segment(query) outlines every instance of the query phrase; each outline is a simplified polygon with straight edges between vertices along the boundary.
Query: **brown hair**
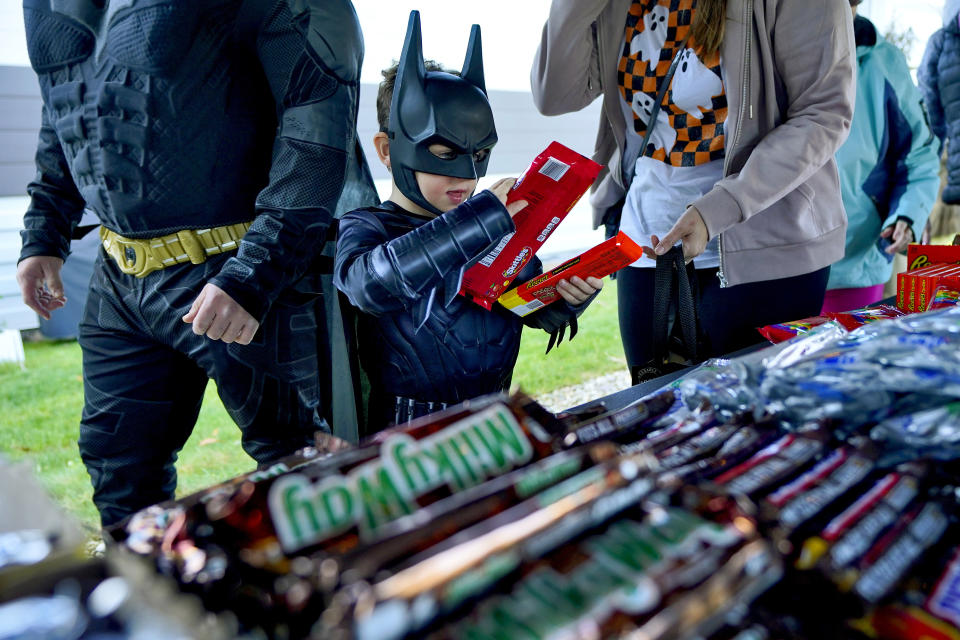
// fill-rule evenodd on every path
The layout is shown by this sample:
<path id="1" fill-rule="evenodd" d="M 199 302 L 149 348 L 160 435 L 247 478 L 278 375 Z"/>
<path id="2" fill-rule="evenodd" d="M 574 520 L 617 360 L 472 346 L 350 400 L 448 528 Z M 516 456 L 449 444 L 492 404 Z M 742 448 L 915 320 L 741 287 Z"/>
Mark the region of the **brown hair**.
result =
<path id="1" fill-rule="evenodd" d="M 694 16 L 690 34 L 697 47 L 697 55 L 702 59 L 718 52 L 723 41 L 727 0 L 696 0 Z"/>
<path id="2" fill-rule="evenodd" d="M 376 102 L 378 123 L 381 132 L 387 132 L 389 124 L 390 111 L 395 81 L 399 65 L 398 61 L 394 61 L 392 65 L 381 72 L 383 79 L 379 85 Z M 442 67 L 440 64 L 433 60 L 424 60 L 425 69 L 429 72 L 444 72 L 460 76 L 459 72 Z"/>

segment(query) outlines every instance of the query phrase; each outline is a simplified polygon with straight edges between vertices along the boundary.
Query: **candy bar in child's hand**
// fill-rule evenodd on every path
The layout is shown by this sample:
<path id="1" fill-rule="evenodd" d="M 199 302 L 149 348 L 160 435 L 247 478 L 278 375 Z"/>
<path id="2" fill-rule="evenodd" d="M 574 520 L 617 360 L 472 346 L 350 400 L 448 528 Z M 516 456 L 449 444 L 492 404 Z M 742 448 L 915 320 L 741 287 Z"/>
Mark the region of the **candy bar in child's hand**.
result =
<path id="1" fill-rule="evenodd" d="M 529 203 L 512 218 L 517 230 L 506 236 L 475 264 L 464 273 L 460 294 L 489 310 L 539 249 L 590 186 L 601 169 L 600 165 L 557 142 L 552 142 L 535 160 L 521 176 L 508 194 L 507 203 L 523 200 Z"/>
<path id="2" fill-rule="evenodd" d="M 766 339 L 775 344 L 809 332 L 814 327 L 829 321 L 829 317 L 819 316 L 815 316 L 800 320 L 770 325 L 757 329 Z"/>
<path id="3" fill-rule="evenodd" d="M 642 256 L 642 249 L 627 236 L 620 231 L 616 236 L 603 242 L 580 255 L 565 262 L 551 270 L 503 294 L 499 299 L 500 304 L 520 316 L 525 316 L 561 298 L 556 286 L 560 280 L 569 280 L 574 277 L 579 277 L 585 280 L 589 277 L 602 278 L 634 262 Z"/>
<path id="4" fill-rule="evenodd" d="M 864 325 L 869 323 L 887 319 L 895 319 L 906 314 L 895 307 L 888 305 L 877 305 L 879 306 L 865 308 L 844 312 L 829 312 L 825 315 L 839 322 L 848 330 L 852 331 Z"/>

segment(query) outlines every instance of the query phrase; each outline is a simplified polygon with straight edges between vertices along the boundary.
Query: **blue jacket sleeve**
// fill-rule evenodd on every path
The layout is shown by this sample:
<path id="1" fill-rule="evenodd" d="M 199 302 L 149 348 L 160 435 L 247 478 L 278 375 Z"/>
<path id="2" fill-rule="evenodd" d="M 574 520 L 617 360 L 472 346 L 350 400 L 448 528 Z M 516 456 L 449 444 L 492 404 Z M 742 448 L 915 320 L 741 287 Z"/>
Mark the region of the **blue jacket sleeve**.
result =
<path id="1" fill-rule="evenodd" d="M 65 260 L 69 252 L 70 241 L 74 227 L 78 224 L 82 216 L 85 204 L 73 180 L 58 137 L 50 120 L 47 109 L 44 105 L 42 115 L 36 159 L 37 175 L 27 188 L 31 200 L 24 219 L 20 260 L 36 255 L 58 257 Z"/>
<path id="2" fill-rule="evenodd" d="M 437 289 L 444 282 L 450 290 L 446 292 L 455 296 L 463 269 L 492 244 L 514 230 L 513 222 L 503 205 L 490 191 L 482 191 L 454 209 L 399 237 L 390 240 L 386 230 L 376 216 L 361 211 L 348 214 L 341 219 L 334 270 L 334 283 L 348 298 L 353 305 L 366 313 L 378 315 L 421 306 L 425 300 L 432 300 Z"/>
<path id="3" fill-rule="evenodd" d="M 252 315 L 261 320 L 279 294 L 305 273 L 313 258 L 321 252 L 344 184 L 348 151 L 355 146 L 359 77 L 363 54 L 362 33 L 350 0 L 275 0 L 261 23 L 256 39 L 256 55 L 270 85 L 277 108 L 279 125 L 274 145 L 269 182 L 256 201 L 257 216 L 237 252 L 211 282 L 223 289 Z"/>
<path id="4" fill-rule="evenodd" d="M 886 92 L 887 127 L 890 134 L 890 143 L 887 149 L 887 165 L 895 168 L 892 176 L 894 184 L 891 193 L 889 215 L 883 226 L 891 226 L 900 217 L 908 218 L 912 222 L 914 238 L 918 240 L 937 196 L 939 185 L 939 158 L 935 138 L 927 124 L 920 93 L 912 82 L 906 62 L 900 51 L 888 44 L 885 48 L 887 60 L 887 82 L 891 84 L 893 90 Z"/>
<path id="5" fill-rule="evenodd" d="M 943 44 L 944 34 L 942 29 L 934 33 L 929 40 L 920 66 L 917 72 L 919 86 L 928 114 L 932 131 L 940 140 L 942 153 L 942 145 L 946 138 L 946 124 L 944 110 L 939 91 L 938 64 Z"/>

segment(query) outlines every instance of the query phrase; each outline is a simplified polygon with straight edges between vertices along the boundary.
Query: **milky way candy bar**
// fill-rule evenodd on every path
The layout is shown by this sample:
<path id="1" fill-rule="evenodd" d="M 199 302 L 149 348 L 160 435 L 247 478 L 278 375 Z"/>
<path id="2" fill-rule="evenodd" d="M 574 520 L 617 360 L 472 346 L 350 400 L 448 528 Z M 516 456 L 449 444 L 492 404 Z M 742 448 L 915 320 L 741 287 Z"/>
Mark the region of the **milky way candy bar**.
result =
<path id="1" fill-rule="evenodd" d="M 562 547 L 540 559 L 525 563 L 520 569 L 521 576 L 499 594 L 482 601 L 471 614 L 433 634 L 431 638 L 471 638 L 478 640 L 514 637 L 521 632 L 529 637 L 559 637 L 576 629 L 593 628 L 600 637 L 614 636 L 640 621 L 649 620 L 683 594 L 697 591 L 699 586 L 725 570 L 748 539 L 737 528 L 708 521 L 689 511 L 671 507 L 622 518 L 608 525 L 604 531 Z"/>
<path id="2" fill-rule="evenodd" d="M 566 480 L 537 496 L 463 531 L 397 567 L 390 575 L 375 582 L 365 589 L 359 584 L 336 595 L 321 623 L 331 626 L 323 631 L 346 630 L 360 638 L 395 638 L 419 629 L 459 604 L 464 599 L 482 593 L 525 560 L 540 557 L 584 532 L 605 522 L 624 509 L 640 503 L 652 490 L 652 481 L 639 475 L 640 467 L 632 458 L 608 462 Z"/>
<path id="3" fill-rule="evenodd" d="M 392 567 L 416 554 L 421 553 L 466 528 L 500 513 L 539 493 L 545 491 L 611 457 L 613 453 L 612 445 L 598 444 L 558 453 L 533 464 L 431 504 L 414 513 L 383 525 L 375 542 L 362 545 L 351 550 L 345 555 L 324 554 L 328 560 L 327 573 L 331 571 L 329 561 L 335 562 L 339 573 L 352 581 L 369 579 L 378 572 Z"/>

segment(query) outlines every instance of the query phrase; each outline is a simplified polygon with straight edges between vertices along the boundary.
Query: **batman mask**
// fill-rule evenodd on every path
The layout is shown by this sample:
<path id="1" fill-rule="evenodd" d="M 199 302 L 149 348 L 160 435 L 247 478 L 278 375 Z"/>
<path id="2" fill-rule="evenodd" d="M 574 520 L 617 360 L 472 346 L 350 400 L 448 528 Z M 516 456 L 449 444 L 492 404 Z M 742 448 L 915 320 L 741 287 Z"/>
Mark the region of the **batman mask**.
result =
<path id="1" fill-rule="evenodd" d="M 492 111 L 487 98 L 483 73 L 480 30 L 479 25 L 472 26 L 467 53 L 460 76 L 443 72 L 427 72 L 424 63 L 419 12 L 412 10 L 394 85 L 388 128 L 391 168 L 394 181 L 401 192 L 414 203 L 438 215 L 442 212 L 428 202 L 421 192 L 415 177 L 415 171 L 474 180 L 485 175 L 491 149 L 497 140 Z M 439 142 L 455 150 L 455 157 L 441 158 L 430 152 L 429 147 Z"/>

